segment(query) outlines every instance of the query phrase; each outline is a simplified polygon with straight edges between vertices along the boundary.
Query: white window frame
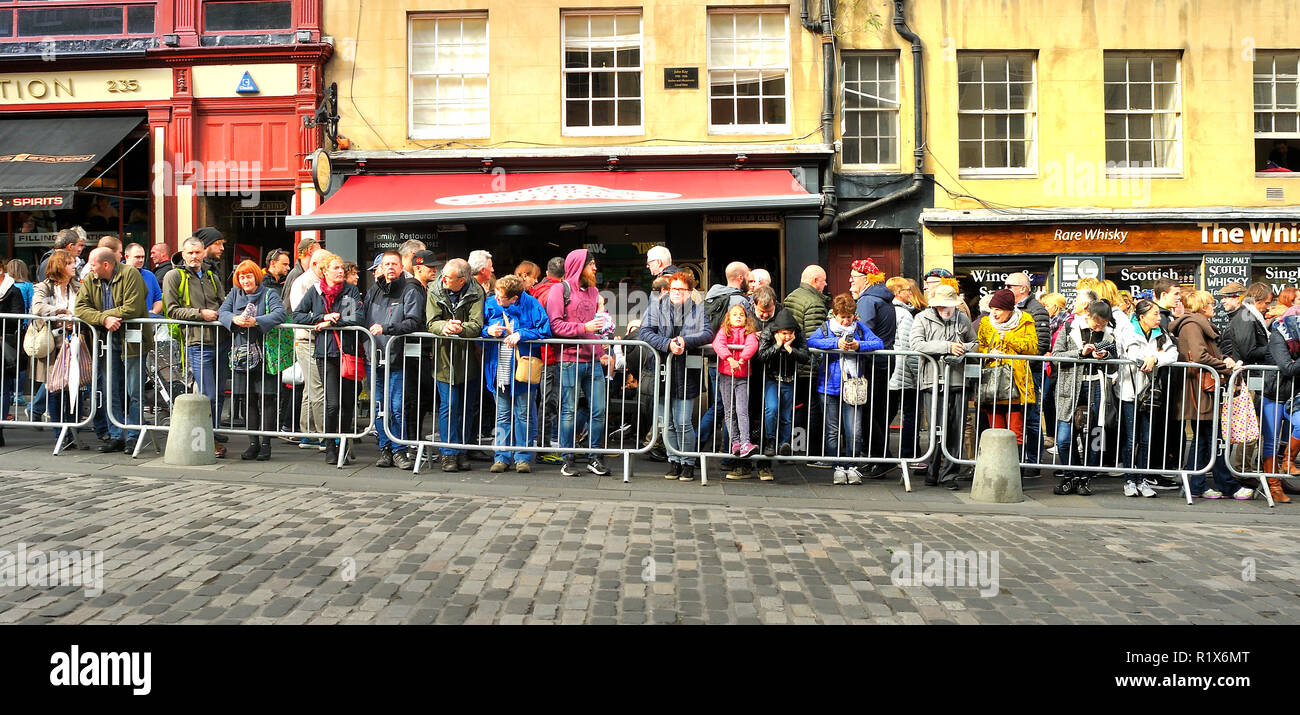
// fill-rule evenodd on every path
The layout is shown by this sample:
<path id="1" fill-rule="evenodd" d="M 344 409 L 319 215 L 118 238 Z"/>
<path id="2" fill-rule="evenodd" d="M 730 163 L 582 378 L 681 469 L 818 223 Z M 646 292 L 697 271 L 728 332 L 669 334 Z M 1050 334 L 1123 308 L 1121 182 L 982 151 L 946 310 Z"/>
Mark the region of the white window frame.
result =
<path id="1" fill-rule="evenodd" d="M 841 56 L 840 104 L 841 108 L 841 156 L 843 156 L 843 145 L 847 144 L 850 140 L 847 134 L 847 125 L 850 112 L 877 115 L 885 113 L 892 113 L 892 119 L 895 162 L 843 162 L 843 166 L 861 170 L 874 170 L 897 169 L 901 164 L 901 62 L 898 52 L 844 51 Z M 892 100 L 887 98 L 867 95 L 881 102 L 894 105 L 894 109 L 849 109 L 847 99 L 849 94 L 856 91 L 848 88 L 847 77 L 847 62 L 860 59 L 870 58 L 874 60 L 887 59 L 894 61 L 894 92 L 896 99 Z"/>
<path id="2" fill-rule="evenodd" d="M 1280 132 L 1274 131 L 1262 132 L 1255 130 L 1253 134 L 1255 140 L 1279 140 L 1300 140 L 1300 71 L 1290 80 L 1296 84 L 1297 98 L 1297 109 L 1278 109 L 1276 100 L 1278 80 L 1277 58 L 1281 55 L 1300 55 L 1300 48 L 1289 50 L 1256 50 L 1256 64 L 1263 58 L 1269 58 L 1271 67 L 1269 74 L 1259 74 L 1257 70 L 1253 70 L 1252 91 L 1252 99 L 1254 103 L 1254 87 L 1263 81 L 1270 85 L 1270 102 L 1265 107 L 1255 102 L 1253 111 L 1254 121 L 1262 113 L 1273 115 L 1281 113 L 1293 113 L 1297 115 L 1296 131 Z M 1272 179 L 1293 179 L 1300 178 L 1300 172 L 1286 173 L 1261 172 L 1256 170 L 1256 176 Z M 1276 122 L 1270 122 L 1274 127 Z"/>
<path id="3" fill-rule="evenodd" d="M 561 88 L 562 92 L 561 123 L 563 136 L 637 136 L 645 134 L 645 116 L 646 112 L 645 93 L 646 81 L 644 56 L 645 52 L 643 13 L 639 9 L 629 10 L 582 10 L 562 11 L 560 39 L 561 47 Z M 640 77 L 639 94 L 636 98 L 640 103 L 640 120 L 636 126 L 604 126 L 570 127 L 567 123 L 567 105 L 570 100 L 567 94 L 568 85 L 567 78 L 570 73 L 609 73 L 614 74 L 630 72 L 631 68 L 616 67 L 603 69 L 590 67 L 570 70 L 566 65 L 566 23 L 572 18 L 590 18 L 596 16 L 633 16 L 637 18 L 638 26 L 637 42 L 638 60 L 636 70 Z M 616 89 L 615 106 L 615 121 L 617 121 L 617 104 L 619 100 L 632 98 L 618 97 Z M 587 100 L 590 106 L 592 98 L 588 96 Z"/>
<path id="4" fill-rule="evenodd" d="M 1106 173 L 1108 178 L 1139 176 L 1167 178 L 1182 178 L 1184 142 L 1183 138 L 1182 79 L 1181 75 L 1182 53 L 1177 51 L 1151 51 L 1147 52 L 1109 51 L 1103 54 L 1103 63 L 1108 59 L 1122 58 L 1126 61 L 1125 86 L 1135 84 L 1127 80 L 1129 73 L 1128 62 L 1135 60 L 1152 60 L 1158 58 L 1170 58 L 1174 60 L 1174 86 L 1176 93 L 1176 108 L 1172 111 L 1155 109 L 1153 92 L 1153 108 L 1149 110 L 1112 110 L 1104 108 L 1106 86 L 1113 84 L 1105 81 L 1103 64 L 1103 112 L 1106 117 L 1116 114 L 1120 116 L 1170 114 L 1174 116 L 1174 148 L 1171 153 L 1174 159 L 1173 165 L 1168 167 L 1128 167 L 1110 166 L 1107 156 L 1107 140 L 1104 118 L 1102 127 L 1103 159 L 1106 164 Z M 1126 139 L 1126 143 L 1134 140 Z"/>
<path id="5" fill-rule="evenodd" d="M 490 47 L 490 26 L 487 12 L 421 12 L 408 14 L 407 37 L 408 63 L 407 67 L 408 83 L 408 138 L 413 139 L 472 139 L 489 138 L 491 121 Z M 414 67 L 414 58 L 416 45 L 414 28 L 417 21 L 440 21 L 455 20 L 480 19 L 485 22 L 484 37 L 485 55 L 489 57 L 487 72 L 438 73 L 431 71 L 417 71 Z M 464 78 L 470 76 L 483 76 L 486 95 L 485 108 L 489 121 L 479 124 L 443 125 L 417 128 L 414 122 L 415 110 L 415 80 L 417 76 L 422 77 L 457 76 Z"/>
<path id="6" fill-rule="evenodd" d="M 1014 57 L 1027 59 L 1029 64 L 1029 95 L 1024 110 L 1000 109 L 963 110 L 960 106 L 960 95 L 962 83 L 958 80 L 956 102 L 958 118 L 957 140 L 958 144 L 958 177 L 963 178 L 1020 178 L 1037 176 L 1038 170 L 1038 150 L 1037 63 L 1037 53 L 1033 51 L 964 51 L 959 53 L 958 66 L 962 57 L 981 59 L 981 77 L 978 84 L 982 87 L 993 82 L 986 82 L 983 77 L 983 60 L 990 58 L 1003 58 L 1009 60 Z M 1025 157 L 1027 166 L 1022 167 L 962 167 L 960 146 L 963 139 L 960 132 L 960 124 L 962 116 L 1008 116 L 1017 114 L 1025 115 L 1025 138 L 1021 140 L 1008 137 L 1007 141 L 1024 141 L 1028 144 Z M 981 135 L 981 144 L 993 141 Z M 1008 87 L 1011 83 L 1009 79 L 1004 82 Z"/>
<path id="7" fill-rule="evenodd" d="M 790 133 L 793 107 L 791 99 L 792 87 L 790 20 L 788 7 L 775 5 L 741 8 L 708 8 L 706 23 L 706 71 L 709 135 L 777 135 Z M 761 72 L 778 70 L 784 73 L 784 84 L 785 122 L 781 124 L 715 124 L 712 113 L 712 78 L 714 72 L 759 72 L 761 85 Z M 719 15 L 728 15 L 734 17 L 748 14 L 781 15 L 783 20 L 785 53 L 783 66 L 759 66 L 755 67 L 731 65 L 715 66 L 712 54 L 712 18 Z"/>

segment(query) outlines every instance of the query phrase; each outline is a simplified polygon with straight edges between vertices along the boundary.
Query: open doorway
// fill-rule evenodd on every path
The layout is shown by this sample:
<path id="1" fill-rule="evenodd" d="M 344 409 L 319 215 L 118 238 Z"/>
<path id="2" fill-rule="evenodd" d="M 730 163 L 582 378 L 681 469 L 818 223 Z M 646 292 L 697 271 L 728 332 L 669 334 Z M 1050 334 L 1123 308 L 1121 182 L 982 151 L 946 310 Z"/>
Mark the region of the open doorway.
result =
<path id="1" fill-rule="evenodd" d="M 770 229 L 708 229 L 706 240 L 706 259 L 709 285 L 725 283 L 725 267 L 734 260 L 743 262 L 752 270 L 763 267 L 771 274 L 774 288 L 779 296 L 785 295 L 781 257 L 781 230 L 775 227 Z"/>

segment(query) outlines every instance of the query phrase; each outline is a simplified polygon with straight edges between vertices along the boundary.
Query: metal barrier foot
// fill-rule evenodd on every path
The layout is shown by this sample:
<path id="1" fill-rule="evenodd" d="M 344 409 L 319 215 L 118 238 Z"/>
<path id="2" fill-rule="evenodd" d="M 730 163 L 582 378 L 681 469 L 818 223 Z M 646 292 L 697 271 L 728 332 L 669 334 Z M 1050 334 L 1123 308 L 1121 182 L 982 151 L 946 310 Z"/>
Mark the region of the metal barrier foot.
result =
<path id="1" fill-rule="evenodd" d="M 143 428 L 137 436 L 132 454 L 132 459 L 137 458 L 142 447 L 147 440 L 152 441 L 152 437 L 148 436 L 148 430 Z"/>
<path id="2" fill-rule="evenodd" d="M 910 482 L 910 475 L 908 465 L 906 461 L 900 462 L 901 475 L 900 483 L 905 487 L 905 492 L 911 492 L 912 490 Z"/>
<path id="3" fill-rule="evenodd" d="M 626 484 L 630 483 L 631 465 L 631 455 L 625 452 L 623 455 L 623 483 Z"/>
<path id="4" fill-rule="evenodd" d="M 340 439 L 340 441 L 336 468 L 341 469 L 343 468 L 348 447 L 347 440 L 345 439 Z"/>
<path id="5" fill-rule="evenodd" d="M 62 450 L 71 427 L 65 426 L 61 428 L 57 438 L 55 447 L 53 451 L 53 456 L 58 456 Z M 73 441 L 75 442 L 75 431 L 74 433 Z"/>
<path id="6" fill-rule="evenodd" d="M 708 486 L 707 475 L 707 457 L 700 456 L 699 463 L 701 486 Z"/>
<path id="7" fill-rule="evenodd" d="M 1183 483 L 1184 492 L 1188 505 L 1193 505 L 1193 498 L 1190 492 L 1190 482 L 1188 473 L 1182 471 L 1181 476 Z"/>
<path id="8" fill-rule="evenodd" d="M 418 475 L 424 458 L 425 447 L 421 445 L 417 447 L 412 469 L 413 475 Z"/>

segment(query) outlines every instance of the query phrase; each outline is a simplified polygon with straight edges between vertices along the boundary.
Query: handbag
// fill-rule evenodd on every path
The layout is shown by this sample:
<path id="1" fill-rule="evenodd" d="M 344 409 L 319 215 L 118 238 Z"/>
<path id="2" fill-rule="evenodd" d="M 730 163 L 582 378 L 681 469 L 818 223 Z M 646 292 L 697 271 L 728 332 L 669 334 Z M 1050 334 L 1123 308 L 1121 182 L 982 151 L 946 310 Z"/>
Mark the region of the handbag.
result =
<path id="1" fill-rule="evenodd" d="M 33 320 L 26 333 L 23 340 L 23 350 L 28 356 L 39 359 L 48 357 L 53 350 L 54 344 L 52 332 L 48 321 L 42 320 Z"/>
<path id="2" fill-rule="evenodd" d="M 262 363 L 262 350 L 260 344 L 246 340 L 234 346 L 229 355 L 228 361 L 231 369 L 237 371 L 249 371 L 257 369 Z"/>
<path id="3" fill-rule="evenodd" d="M 1218 385 L 1213 369 L 1201 369 L 1199 372 L 1199 386 L 1201 392 L 1212 393 L 1216 391 Z"/>
<path id="4" fill-rule="evenodd" d="M 286 385 L 301 385 L 305 382 L 302 371 L 298 364 L 295 362 L 278 374 L 279 374 L 282 383 Z"/>
<path id="5" fill-rule="evenodd" d="M 860 377 L 855 377 L 843 380 L 841 386 L 841 398 L 844 403 L 853 406 L 858 406 L 868 403 L 870 396 L 870 386 L 868 378 Z"/>
<path id="6" fill-rule="evenodd" d="M 73 381 L 80 383 L 81 377 L 90 375 L 92 371 L 92 359 L 84 341 L 77 335 L 72 335 L 63 341 L 62 345 L 47 378 L 47 391 L 52 392 L 60 392 L 68 388 Z"/>
<path id="7" fill-rule="evenodd" d="M 341 372 L 342 378 L 354 381 L 364 380 L 367 376 L 366 362 L 364 357 L 349 354 L 344 351 L 342 346 L 341 339 L 337 331 L 333 332 L 340 350 Z"/>
<path id="8" fill-rule="evenodd" d="M 1232 444 L 1246 444 L 1254 442 L 1260 438 L 1260 427 L 1252 394 L 1249 390 L 1242 389 L 1222 404 L 1220 419 L 1222 433 L 1224 440 Z"/>
<path id="9" fill-rule="evenodd" d="M 1004 362 L 983 368 L 980 375 L 979 396 L 979 403 L 988 404 L 999 402 L 1018 402 L 1020 397 L 1018 388 L 1015 383 L 1013 368 L 1008 364 Z"/>
<path id="10" fill-rule="evenodd" d="M 515 350 L 516 364 L 514 375 L 515 381 L 531 384 L 540 384 L 545 368 L 545 363 L 541 358 L 530 356 L 521 356 L 517 346 Z"/>
<path id="11" fill-rule="evenodd" d="M 266 370 L 269 374 L 278 375 L 295 363 L 294 338 L 292 329 L 276 328 L 267 332 L 263 337 L 263 359 Z"/>

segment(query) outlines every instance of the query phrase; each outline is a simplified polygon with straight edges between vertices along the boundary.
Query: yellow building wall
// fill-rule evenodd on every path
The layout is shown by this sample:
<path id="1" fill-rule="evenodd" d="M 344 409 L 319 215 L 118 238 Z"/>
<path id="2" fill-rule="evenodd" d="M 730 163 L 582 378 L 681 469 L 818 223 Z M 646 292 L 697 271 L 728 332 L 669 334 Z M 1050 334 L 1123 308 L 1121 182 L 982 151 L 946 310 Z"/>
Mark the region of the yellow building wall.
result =
<path id="1" fill-rule="evenodd" d="M 1300 49 L 1300 3 L 1293 0 L 964 0 L 908 1 L 907 24 L 924 40 L 924 57 L 927 155 L 924 170 L 950 191 L 976 196 L 991 204 L 1018 207 L 1074 207 L 1139 208 L 1226 206 L 1255 207 L 1282 205 L 1265 199 L 1265 187 L 1284 187 L 1291 206 L 1300 198 L 1300 178 L 1255 177 L 1253 93 L 1254 51 Z M 1108 182 L 1094 170 L 1105 163 L 1103 52 L 1110 50 L 1181 50 L 1182 173 L 1177 177 Z M 977 178 L 960 176 L 958 157 L 957 54 L 962 51 L 1036 50 L 1037 136 L 1037 173 L 1023 178 Z M 899 49 L 902 74 L 902 171 L 911 171 L 912 74 L 910 46 L 892 31 L 892 3 L 881 0 L 845 0 L 841 49 Z M 952 256 L 950 232 L 924 230 L 925 265 L 944 265 Z M 983 208 L 976 200 L 952 197 L 936 186 L 935 206 L 951 208 Z M 872 12 L 883 25 L 880 31 L 861 29 Z"/>
<path id="2" fill-rule="evenodd" d="M 723 143 L 787 139 L 791 143 L 820 144 L 821 68 L 820 39 L 799 26 L 799 1 L 754 0 L 728 7 L 771 7 L 789 10 L 791 131 L 783 135 L 710 135 L 708 129 L 707 36 L 707 4 L 688 0 L 634 4 L 597 0 L 580 4 L 523 0 L 369 0 L 359 7 L 358 0 L 333 0 L 324 4 L 323 34 L 334 38 L 336 52 L 326 67 L 326 82 L 338 82 L 341 121 L 340 132 L 351 139 L 355 150 L 410 150 L 449 146 L 587 146 L 641 144 L 673 144 L 670 139 Z M 410 139 L 408 128 L 407 34 L 409 13 L 484 11 L 488 13 L 490 132 L 488 139 Z M 643 118 L 644 136 L 566 137 L 562 134 L 562 78 L 561 10 L 635 9 L 642 9 Z M 700 89 L 663 89 L 664 67 L 698 66 Z"/>

